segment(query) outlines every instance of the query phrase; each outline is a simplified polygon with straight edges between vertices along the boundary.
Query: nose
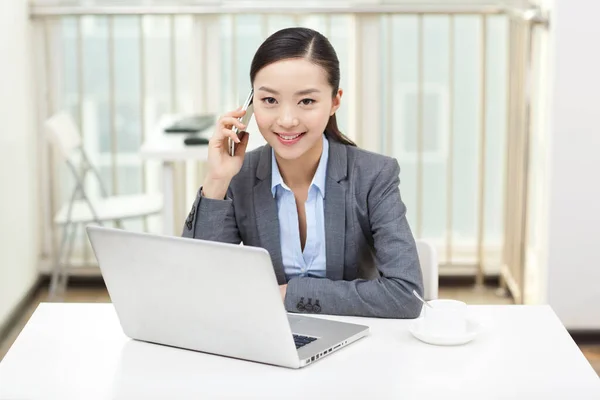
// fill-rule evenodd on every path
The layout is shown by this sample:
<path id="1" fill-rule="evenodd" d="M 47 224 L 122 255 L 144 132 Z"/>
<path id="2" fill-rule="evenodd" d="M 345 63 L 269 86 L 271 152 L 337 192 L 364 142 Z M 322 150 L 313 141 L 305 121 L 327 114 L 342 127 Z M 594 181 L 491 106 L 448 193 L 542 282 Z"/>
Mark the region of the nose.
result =
<path id="1" fill-rule="evenodd" d="M 277 120 L 277 124 L 283 128 L 287 129 L 292 128 L 298 125 L 299 121 L 292 112 L 291 107 L 282 107 L 281 113 L 279 115 Z"/>

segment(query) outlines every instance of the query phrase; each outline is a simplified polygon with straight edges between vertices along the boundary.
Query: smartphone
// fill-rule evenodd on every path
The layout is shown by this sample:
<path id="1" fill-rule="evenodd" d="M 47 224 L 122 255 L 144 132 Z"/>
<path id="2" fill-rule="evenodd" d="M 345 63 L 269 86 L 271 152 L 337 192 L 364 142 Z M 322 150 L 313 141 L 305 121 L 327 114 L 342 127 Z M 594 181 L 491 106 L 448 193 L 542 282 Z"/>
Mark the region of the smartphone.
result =
<path id="1" fill-rule="evenodd" d="M 242 107 L 242 110 L 246 110 L 246 114 L 242 117 L 238 119 L 241 123 L 247 126 L 250 120 L 253 113 L 253 89 L 251 89 Z M 231 139 L 229 139 L 229 150 L 231 156 L 233 156 L 235 151 L 235 142 Z M 233 126 L 232 130 L 240 139 L 240 132 L 238 132 L 238 128 L 235 126 Z"/>

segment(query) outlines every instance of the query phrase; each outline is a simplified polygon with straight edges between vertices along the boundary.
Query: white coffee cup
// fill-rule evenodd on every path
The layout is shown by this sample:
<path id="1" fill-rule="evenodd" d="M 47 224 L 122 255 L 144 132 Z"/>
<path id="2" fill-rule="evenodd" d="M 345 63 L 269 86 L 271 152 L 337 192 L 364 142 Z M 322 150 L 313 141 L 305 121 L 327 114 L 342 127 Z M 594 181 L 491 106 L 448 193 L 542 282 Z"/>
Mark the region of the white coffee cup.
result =
<path id="1" fill-rule="evenodd" d="M 428 303 L 433 307 L 424 306 L 423 321 L 423 329 L 433 335 L 446 336 L 457 336 L 465 334 L 467 330 L 466 316 L 467 312 L 467 307 L 465 303 L 461 301 L 440 299 L 441 300 L 432 300 Z"/>

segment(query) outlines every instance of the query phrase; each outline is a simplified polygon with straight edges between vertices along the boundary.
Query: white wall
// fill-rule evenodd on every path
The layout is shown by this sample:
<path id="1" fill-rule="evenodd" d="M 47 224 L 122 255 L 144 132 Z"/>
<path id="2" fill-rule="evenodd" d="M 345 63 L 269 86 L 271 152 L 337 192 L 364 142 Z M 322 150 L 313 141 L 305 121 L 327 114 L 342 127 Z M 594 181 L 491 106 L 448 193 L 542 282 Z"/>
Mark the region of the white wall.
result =
<path id="1" fill-rule="evenodd" d="M 37 148 L 35 138 L 35 106 L 33 94 L 30 36 L 27 0 L 0 0 L 0 7 L 0 326 L 4 323 L 9 314 L 32 286 L 37 278 L 38 241 L 37 228 L 37 167 L 36 160 Z"/>
<path id="2" fill-rule="evenodd" d="M 553 39 L 552 60 L 553 78 L 550 84 L 552 100 L 550 110 L 550 131 L 551 147 L 549 161 L 549 191 L 547 259 L 547 300 L 566 326 L 571 329 L 600 329 L 600 86 L 600 53 L 597 42 L 600 37 L 600 25 L 597 20 L 600 10 L 600 0 L 565 0 L 555 2 L 551 20 Z"/>

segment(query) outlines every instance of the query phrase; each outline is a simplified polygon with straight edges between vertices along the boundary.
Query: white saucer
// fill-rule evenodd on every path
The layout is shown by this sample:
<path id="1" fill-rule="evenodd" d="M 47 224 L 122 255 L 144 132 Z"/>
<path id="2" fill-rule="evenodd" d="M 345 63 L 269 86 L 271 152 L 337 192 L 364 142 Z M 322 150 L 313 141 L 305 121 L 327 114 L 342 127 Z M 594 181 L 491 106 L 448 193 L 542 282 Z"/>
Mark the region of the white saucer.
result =
<path id="1" fill-rule="evenodd" d="M 423 329 L 423 318 L 417 318 L 410 328 L 410 332 L 418 339 L 429 344 L 441 346 L 453 346 L 466 344 L 473 340 L 481 331 L 481 325 L 473 319 L 467 318 L 467 329 L 464 335 L 454 335 L 450 336 L 432 332 L 428 332 Z"/>

